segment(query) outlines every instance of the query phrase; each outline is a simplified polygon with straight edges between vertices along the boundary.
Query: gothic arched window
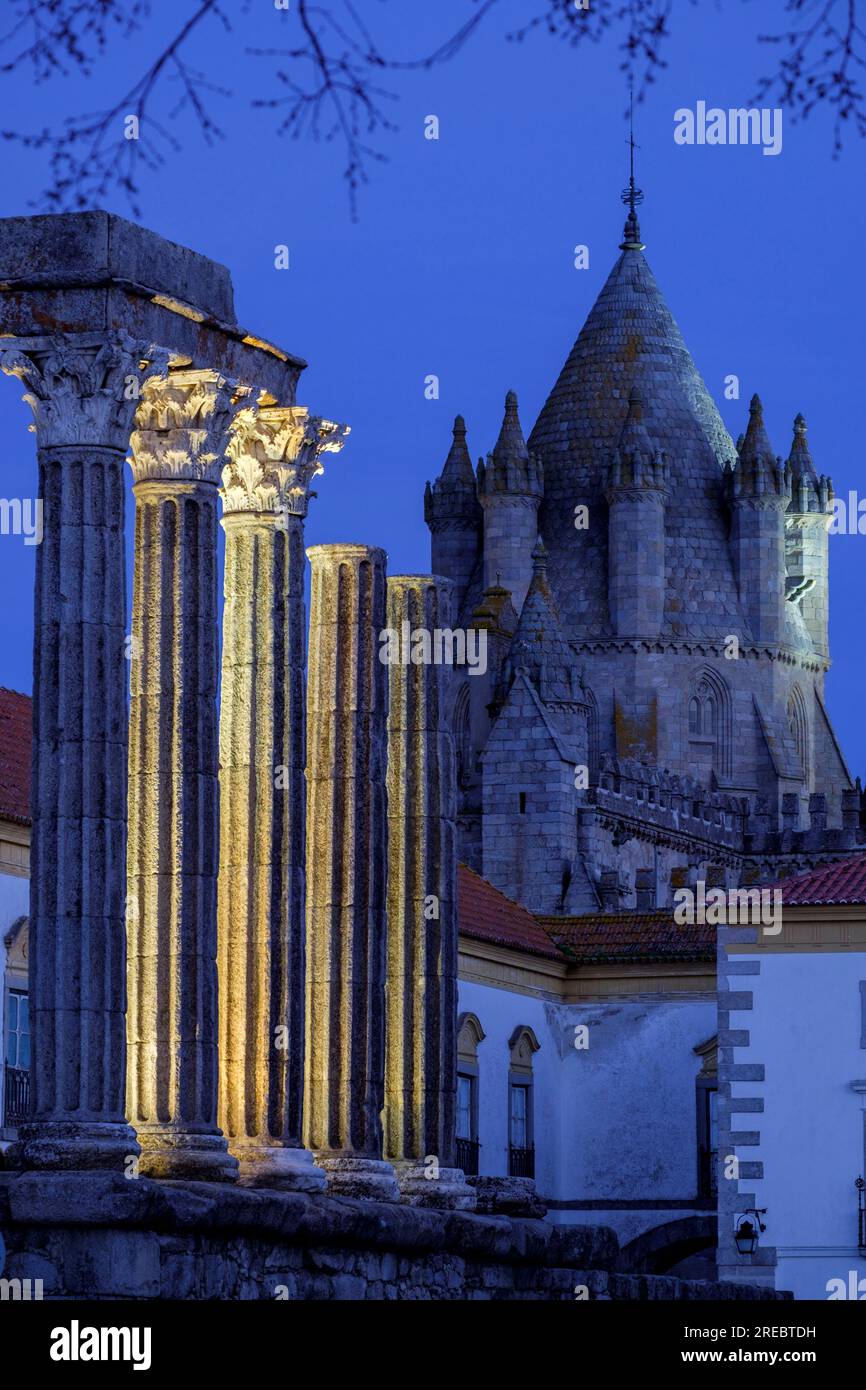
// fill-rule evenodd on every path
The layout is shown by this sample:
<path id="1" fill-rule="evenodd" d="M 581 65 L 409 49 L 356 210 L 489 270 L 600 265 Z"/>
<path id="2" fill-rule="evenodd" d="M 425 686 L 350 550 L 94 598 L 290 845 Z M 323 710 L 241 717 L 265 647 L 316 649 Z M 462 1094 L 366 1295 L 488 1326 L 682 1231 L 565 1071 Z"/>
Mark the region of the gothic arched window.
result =
<path id="1" fill-rule="evenodd" d="M 698 674 L 688 702 L 688 733 L 693 746 L 691 751 L 697 765 L 723 778 L 730 778 L 732 765 L 730 692 L 724 679 L 712 668 L 706 667 Z"/>
<path id="2" fill-rule="evenodd" d="M 803 778 L 808 781 L 809 775 L 809 745 L 808 722 L 804 697 L 798 684 L 792 688 L 787 704 L 787 721 L 798 752 Z"/>
<path id="3" fill-rule="evenodd" d="M 458 786 L 466 786 L 470 782 L 472 771 L 472 752 L 469 687 L 465 682 L 460 688 L 455 699 L 452 724 L 456 758 Z"/>
<path id="4" fill-rule="evenodd" d="M 590 774 L 593 781 L 597 780 L 600 754 L 599 741 L 599 714 L 598 703 L 594 694 L 590 689 L 586 687 L 586 699 L 589 707 L 588 726 L 588 750 Z"/>

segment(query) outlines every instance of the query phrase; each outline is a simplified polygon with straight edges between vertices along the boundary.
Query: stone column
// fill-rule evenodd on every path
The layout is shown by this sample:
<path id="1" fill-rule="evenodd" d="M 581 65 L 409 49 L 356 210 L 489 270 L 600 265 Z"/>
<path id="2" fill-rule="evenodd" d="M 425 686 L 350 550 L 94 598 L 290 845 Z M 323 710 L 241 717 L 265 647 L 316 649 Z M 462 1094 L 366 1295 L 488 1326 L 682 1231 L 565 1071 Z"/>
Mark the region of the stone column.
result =
<path id="1" fill-rule="evenodd" d="M 312 567 L 307 740 L 307 978 L 305 1138 L 337 1193 L 397 1200 L 393 1167 L 382 1160 L 381 1114 L 384 1096 L 384 1022 L 386 843 L 385 759 L 387 672 L 379 657 L 380 635 L 385 625 L 385 553 L 378 549 L 349 544 L 312 547 L 308 552 Z"/>
<path id="2" fill-rule="evenodd" d="M 129 961 L 128 1068 L 127 1109 L 142 1148 L 141 1171 L 151 1176 L 230 1180 L 238 1173 L 216 1121 L 217 1081 L 216 889 L 218 852 L 217 717 L 217 492 L 227 433 L 238 397 L 232 384 L 213 371 L 182 370 L 150 382 L 143 393 L 132 440 L 136 506 L 129 775 L 128 926 Z"/>
<path id="3" fill-rule="evenodd" d="M 32 833 L 30 932 L 33 1119 L 21 1126 L 17 1161 L 30 1168 L 119 1168 L 139 1151 L 124 1115 L 126 753 L 127 731 L 125 632 L 124 462 L 138 396 L 143 349 L 124 336 L 61 335 L 53 339 L 19 341 L 0 350 L 0 368 L 25 382 L 38 442 L 42 537 L 36 553 L 33 712 Z"/>
<path id="4" fill-rule="evenodd" d="M 220 860 L 218 894 L 218 956 L 220 1044 L 219 1121 L 246 1181 L 313 1191 L 325 1187 L 325 1177 L 301 1142 L 304 1023 L 305 722 L 304 711 L 304 524 L 313 478 L 322 471 L 321 453 L 340 449 L 347 430 L 291 406 L 241 412 L 234 428 L 222 477 L 226 546 L 220 722 Z"/>
<path id="5" fill-rule="evenodd" d="M 437 634 L 450 633 L 453 584 L 449 580 L 431 576 L 398 576 L 387 579 L 387 629 L 395 638 L 388 667 L 389 697 L 387 753 L 388 856 L 387 912 L 385 1154 L 397 1170 L 403 1200 L 415 1205 L 473 1208 L 476 1196 L 454 1165 L 455 1150 L 457 974 L 458 933 L 457 920 L 456 785 L 455 750 L 446 707 L 452 670 L 437 647 Z"/>

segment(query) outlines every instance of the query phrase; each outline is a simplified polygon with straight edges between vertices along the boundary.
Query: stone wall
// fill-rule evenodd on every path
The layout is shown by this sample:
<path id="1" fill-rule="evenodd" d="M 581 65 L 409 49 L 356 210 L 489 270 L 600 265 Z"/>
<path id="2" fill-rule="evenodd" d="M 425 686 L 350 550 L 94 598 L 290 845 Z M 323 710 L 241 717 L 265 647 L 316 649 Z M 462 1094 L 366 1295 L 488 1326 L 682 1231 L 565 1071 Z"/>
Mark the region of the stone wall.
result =
<path id="1" fill-rule="evenodd" d="M 614 1232 L 604 1226 L 556 1227 L 544 1221 L 417 1209 L 399 1204 L 203 1183 L 155 1182 L 145 1178 L 127 1180 L 116 1175 L 0 1174 L 0 1231 L 8 1251 L 4 1279 L 41 1280 L 44 1299 L 115 1299 L 518 1300 L 522 1301 L 747 1299 L 789 1297 L 753 1287 L 617 1273 L 618 1245 Z"/>

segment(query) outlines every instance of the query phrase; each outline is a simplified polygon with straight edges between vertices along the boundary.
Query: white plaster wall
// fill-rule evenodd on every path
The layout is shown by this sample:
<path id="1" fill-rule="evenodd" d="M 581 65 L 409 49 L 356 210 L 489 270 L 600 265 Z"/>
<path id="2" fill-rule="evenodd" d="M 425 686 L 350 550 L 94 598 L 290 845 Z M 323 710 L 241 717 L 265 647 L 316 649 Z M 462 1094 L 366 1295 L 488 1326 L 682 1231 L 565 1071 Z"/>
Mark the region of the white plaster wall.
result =
<path id="1" fill-rule="evenodd" d="M 702 1062 L 693 1050 L 716 1032 L 716 1008 L 713 999 L 682 1001 L 668 998 L 620 1001 L 564 1008 L 572 1042 L 565 1054 L 562 1081 L 564 1168 L 568 1186 L 565 1197 L 629 1199 L 692 1198 L 697 1195 L 697 1118 L 695 1084 Z M 581 1052 L 573 1047 L 575 1022 L 588 1026 L 589 1048 Z M 648 1225 L 658 1224 L 658 1216 L 652 1213 Z"/>
<path id="2" fill-rule="evenodd" d="M 827 1281 L 857 1271 L 857 1279 L 866 1279 L 866 1260 L 857 1252 L 855 1179 L 864 1174 L 864 1117 L 859 1096 L 850 1088 L 851 1081 L 866 1077 L 866 1049 L 861 1048 L 861 980 L 866 979 L 866 953 L 760 954 L 760 974 L 744 981 L 753 991 L 753 1010 L 732 1013 L 731 1026 L 750 1030 L 750 1046 L 735 1049 L 735 1063 L 763 1063 L 765 1082 L 732 1082 L 732 1095 L 763 1096 L 764 1113 L 735 1115 L 733 1128 L 760 1130 L 760 1148 L 740 1148 L 739 1157 L 763 1162 L 763 1180 L 741 1180 L 741 1189 L 755 1192 L 758 1207 L 767 1207 L 765 1243 L 778 1249 L 776 1288 L 793 1290 L 797 1298 L 827 1299 Z"/>
<path id="3" fill-rule="evenodd" d="M 29 913 L 29 878 L 7 874 L 0 871 L 0 940 L 7 933 L 13 922 L 20 917 Z"/>
<path id="4" fill-rule="evenodd" d="M 562 1181 L 559 1169 L 561 1142 L 560 1135 L 562 1110 L 559 1093 L 560 1061 L 554 1036 L 548 1025 L 544 1002 L 532 997 L 482 985 L 459 981 L 458 1011 L 476 1013 L 486 1036 L 478 1048 L 479 1082 L 478 1094 L 479 1154 L 479 1174 L 486 1176 L 502 1176 L 508 1172 L 508 1080 L 510 1064 L 509 1040 L 518 1026 L 531 1026 L 541 1046 L 533 1058 L 534 1100 L 534 1129 L 536 1152 L 536 1181 L 539 1192 L 546 1196 L 557 1195 Z"/>
<path id="5" fill-rule="evenodd" d="M 697 1196 L 697 1132 L 695 1082 L 702 1062 L 692 1050 L 716 1032 L 716 1010 L 714 1000 L 618 1000 L 607 1004 L 557 1005 L 505 990 L 460 981 L 459 1009 L 476 1013 L 487 1036 L 478 1048 L 480 1173 L 494 1175 L 507 1173 L 509 1037 L 521 1023 L 533 1028 L 542 1048 L 534 1055 L 536 1179 L 540 1193 L 548 1199 L 687 1199 Z M 554 1220 L 583 1222 L 603 1220 L 626 1233 L 622 1213 L 553 1212 Z M 627 1238 L 684 1212 L 629 1214 Z M 589 1049 L 580 1052 L 574 1048 L 576 1023 L 588 1025 Z"/>

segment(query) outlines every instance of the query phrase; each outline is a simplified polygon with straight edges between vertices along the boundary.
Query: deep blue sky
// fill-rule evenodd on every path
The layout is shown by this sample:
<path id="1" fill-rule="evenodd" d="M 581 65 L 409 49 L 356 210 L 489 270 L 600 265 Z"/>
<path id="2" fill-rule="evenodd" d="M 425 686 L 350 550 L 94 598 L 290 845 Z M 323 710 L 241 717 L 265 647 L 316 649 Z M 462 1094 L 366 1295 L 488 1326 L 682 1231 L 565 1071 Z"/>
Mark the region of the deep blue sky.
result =
<path id="1" fill-rule="evenodd" d="M 535 8 L 535 0 L 506 0 L 458 58 L 434 71 L 398 74 L 393 117 L 400 130 L 379 140 L 391 161 L 375 167 L 355 225 L 349 217 L 340 146 L 278 140 L 273 113 L 248 108 L 248 96 L 275 91 L 270 61 L 244 56 L 244 47 L 290 42 L 294 25 L 261 0 L 229 35 L 213 22 L 200 32 L 190 60 L 236 90 L 233 102 L 214 98 L 214 111 L 228 138 L 209 150 L 186 120 L 174 124 L 184 149 L 142 180 L 141 222 L 230 266 L 240 322 L 309 360 L 298 400 L 353 427 L 349 447 L 329 462 L 308 522 L 307 541 L 362 540 L 386 546 L 394 573 L 428 568 L 429 542 L 422 514 L 423 485 L 442 467 L 454 413 L 464 412 L 475 457 L 495 442 L 506 388 L 516 388 L 527 433 L 615 257 L 624 215 L 619 197 L 627 172 L 624 82 L 615 41 L 577 51 L 539 34 L 521 46 L 505 42 L 505 31 Z M 804 411 L 817 468 L 832 474 L 838 494 L 862 485 L 864 145 L 855 139 L 835 163 L 828 115 L 785 127 L 783 152 L 773 159 L 752 147 L 680 147 L 673 140 L 673 111 L 701 100 L 725 107 L 745 104 L 775 54 L 755 41 L 782 13 L 781 0 L 677 6 L 666 71 L 638 112 L 639 180 L 647 195 L 640 217 L 648 259 L 734 438 L 744 428 L 750 393 L 761 392 L 773 446 L 787 454 L 793 416 Z M 35 87 L 28 76 L 0 77 L 1 126 L 54 127 L 67 115 L 113 103 L 194 0 L 159 6 L 143 41 L 115 43 L 88 83 L 77 77 Z M 866 765 L 866 729 L 862 716 L 865 536 L 832 539 L 830 710 L 854 773 Z M 0 684 L 30 691 L 34 551 L 17 538 L 0 537 Z M 468 0 L 442 0 L 436 5 L 359 0 L 388 53 L 408 58 L 435 46 L 472 11 Z M 0 377 L 0 496 L 34 495 L 37 469 L 18 382 Z M 43 155 L 1 144 L 0 215 L 25 214 L 48 180 Z M 442 124 L 438 143 L 423 139 L 424 118 L 434 112 Z M 741 400 L 722 400 L 724 376 L 740 376 Z M 272 268 L 276 243 L 290 245 L 291 270 Z M 590 270 L 572 268 L 576 243 L 590 245 Z M 424 377 L 440 375 L 441 400 L 424 400 Z M 118 196 L 103 204 L 129 217 L 129 206 Z"/>

